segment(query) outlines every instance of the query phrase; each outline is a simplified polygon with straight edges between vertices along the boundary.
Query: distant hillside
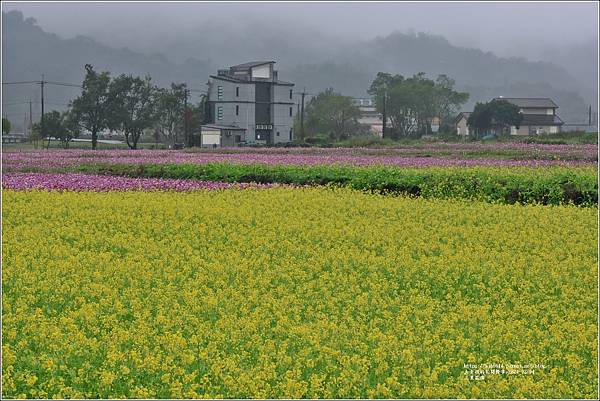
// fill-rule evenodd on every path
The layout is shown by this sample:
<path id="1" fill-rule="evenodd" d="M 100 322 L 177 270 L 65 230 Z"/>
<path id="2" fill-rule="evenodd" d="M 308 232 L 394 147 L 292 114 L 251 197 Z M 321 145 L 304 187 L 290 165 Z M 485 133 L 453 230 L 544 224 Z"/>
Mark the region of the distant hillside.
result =
<path id="1" fill-rule="evenodd" d="M 89 62 L 99 71 L 107 70 L 113 74 L 130 73 L 141 75 L 149 74 L 158 85 L 168 85 L 171 81 L 186 82 L 191 86 L 204 89 L 207 75 L 211 70 L 205 62 L 191 59 L 182 64 L 176 65 L 161 55 L 148 55 L 134 52 L 127 49 L 116 49 L 102 45 L 90 38 L 82 36 L 71 39 L 63 39 L 56 35 L 43 31 L 36 23 L 34 19 L 24 19 L 20 12 L 13 11 L 8 13 L 2 13 L 3 24 L 2 47 L 3 52 L 2 69 L 4 81 L 41 80 L 41 74 L 45 74 L 45 80 L 73 83 L 81 83 L 84 76 L 84 65 Z M 30 100 L 34 101 L 33 109 L 35 114 L 39 114 L 39 85 L 3 85 L 3 112 L 18 126 L 22 125 L 23 113 L 28 113 L 29 106 L 15 103 Z M 65 108 L 68 101 L 78 94 L 77 88 L 47 86 L 45 93 L 47 104 L 46 110 L 56 109 L 61 110 Z"/>
<path id="2" fill-rule="evenodd" d="M 277 35 L 265 28 L 258 40 L 240 32 L 229 32 L 226 37 L 211 35 L 208 28 L 182 38 L 181 42 L 173 43 L 160 54 L 148 54 L 110 47 L 84 36 L 68 39 L 46 32 L 32 19 L 27 19 L 18 11 L 3 13 L 3 54 L 2 65 L 4 81 L 38 80 L 43 72 L 48 80 L 78 83 L 82 82 L 85 63 L 91 63 L 98 71 L 109 70 L 112 74 L 129 73 L 140 75 L 149 74 L 158 85 L 165 86 L 172 82 L 187 82 L 190 87 L 204 89 L 209 74 L 234 63 L 266 58 L 276 60 L 281 79 L 295 82 L 298 90 L 304 88 L 313 93 L 331 87 L 344 94 L 357 97 L 367 96 L 366 91 L 378 71 L 410 75 L 422 71 L 433 77 L 443 72 L 455 79 L 458 88 L 471 92 L 471 99 L 464 109 L 470 109 L 476 101 L 485 101 L 496 96 L 514 96 L 551 97 L 560 105 L 559 114 L 566 122 L 582 122 L 587 120 L 586 110 L 590 102 L 595 108 L 595 99 L 571 76 L 562 68 L 550 63 L 529 61 L 516 58 L 500 58 L 489 52 L 452 46 L 445 38 L 433 35 L 394 33 L 387 36 L 364 41 L 338 41 L 307 34 L 309 39 L 314 36 L 314 42 L 298 44 L 298 34 L 288 41 L 284 34 Z M 28 104 L 14 104 L 34 100 L 33 113 L 39 113 L 39 86 L 7 86 L 3 86 L 3 111 L 18 128 L 29 109 Z M 49 86 L 46 91 L 47 109 L 64 109 L 69 100 L 77 94 L 77 88 Z M 190 55 L 184 63 L 177 63 L 172 60 L 186 59 L 184 55 Z"/>
<path id="3" fill-rule="evenodd" d="M 590 93 L 562 68 L 547 62 L 532 62 L 518 58 L 500 58 L 491 53 L 478 50 L 455 47 L 442 37 L 422 34 L 414 35 L 395 33 L 388 36 L 359 44 L 336 57 L 336 60 L 307 65 L 297 65 L 287 72 L 291 79 L 314 90 L 327 85 L 353 96 L 365 96 L 370 82 L 378 71 L 410 75 L 423 71 L 433 78 L 439 74 L 447 74 L 455 80 L 459 89 L 467 91 L 471 94 L 470 101 L 464 106 L 465 110 L 471 109 L 476 101 L 487 101 L 496 96 L 515 97 L 551 97 L 560 105 L 559 114 L 567 122 L 587 122 L 587 108 L 590 103 L 595 108 L 595 98 L 588 95 L 586 101 L 580 93 Z"/>

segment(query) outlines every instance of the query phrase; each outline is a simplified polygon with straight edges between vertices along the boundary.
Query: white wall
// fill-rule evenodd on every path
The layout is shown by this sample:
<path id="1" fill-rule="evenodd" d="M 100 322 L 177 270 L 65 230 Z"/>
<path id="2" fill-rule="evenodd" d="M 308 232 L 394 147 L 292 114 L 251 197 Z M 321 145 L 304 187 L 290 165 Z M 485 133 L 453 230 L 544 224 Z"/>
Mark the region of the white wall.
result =
<path id="1" fill-rule="evenodd" d="M 468 125 L 467 124 L 467 119 L 463 117 L 462 117 L 457 124 L 457 134 L 463 136 L 467 136 L 470 134 Z"/>
<path id="2" fill-rule="evenodd" d="M 202 145 L 205 146 L 211 146 L 215 145 L 220 146 L 220 141 L 221 137 L 220 130 L 218 130 L 207 128 L 203 128 L 201 133 L 202 137 Z"/>
<path id="3" fill-rule="evenodd" d="M 267 78 L 267 79 L 271 78 L 271 70 L 272 64 L 266 64 L 264 65 L 259 66 L 251 68 L 251 75 L 253 79 L 256 78 Z"/>

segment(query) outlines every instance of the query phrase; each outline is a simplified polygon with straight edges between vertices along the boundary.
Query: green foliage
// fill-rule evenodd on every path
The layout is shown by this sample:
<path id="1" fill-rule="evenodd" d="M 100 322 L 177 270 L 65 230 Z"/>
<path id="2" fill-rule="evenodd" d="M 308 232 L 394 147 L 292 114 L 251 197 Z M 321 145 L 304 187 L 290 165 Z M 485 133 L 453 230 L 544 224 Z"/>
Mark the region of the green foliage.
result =
<path id="1" fill-rule="evenodd" d="M 124 133 L 127 145 L 132 149 L 137 149 L 137 145 L 140 138 L 145 130 L 151 128 L 154 124 L 157 117 L 155 103 L 155 98 L 156 88 L 152 85 L 150 76 L 143 78 L 122 74 L 112 80 L 109 86 L 109 96 L 111 103 L 108 127 L 112 129 L 119 129 Z"/>
<path id="2" fill-rule="evenodd" d="M 2 117 L 2 134 L 5 135 L 9 134 L 11 129 L 11 124 L 9 120 L 5 117 Z"/>
<path id="3" fill-rule="evenodd" d="M 77 116 L 71 109 L 61 114 L 61 121 L 62 129 L 59 134 L 58 138 L 61 142 L 64 148 L 68 148 L 70 143 L 73 138 L 77 138 L 80 134 L 80 127 L 78 119 L 77 121 Z"/>
<path id="4" fill-rule="evenodd" d="M 183 125 L 184 107 L 186 92 L 186 85 L 172 83 L 170 88 L 161 88 L 156 90 L 156 120 L 155 124 L 157 131 L 167 143 L 173 146 L 175 143 L 179 142 L 179 138 L 183 136 Z"/>
<path id="5" fill-rule="evenodd" d="M 63 130 L 61 117 L 60 112 L 56 111 L 52 111 L 50 112 L 44 113 L 43 117 L 44 125 L 40 122 L 33 125 L 32 129 L 35 134 L 35 139 L 37 140 L 41 139 L 42 140 L 47 138 L 49 143 L 50 138 L 57 138 L 61 135 Z"/>
<path id="6" fill-rule="evenodd" d="M 114 112 L 113 108 L 115 104 L 111 99 L 109 91 L 110 81 L 110 76 L 108 72 L 97 73 L 89 63 L 85 65 L 86 73 L 83 83 L 83 89 L 81 94 L 71 102 L 71 107 L 76 119 L 82 128 L 90 132 L 92 136 L 92 149 L 96 149 L 97 145 L 98 135 L 102 130 L 109 128 Z"/>
<path id="7" fill-rule="evenodd" d="M 57 111 L 52 111 L 44 114 L 44 132 L 42 137 L 41 123 L 35 123 L 32 128 L 32 135 L 30 135 L 30 139 L 34 144 L 37 149 L 37 140 L 48 138 L 48 148 L 51 137 L 59 140 L 63 148 L 68 148 L 71 140 L 79 136 L 80 131 L 80 127 L 75 114 L 71 111 L 61 113 Z"/>
<path id="8" fill-rule="evenodd" d="M 459 198 L 501 203 L 534 203 L 554 205 L 572 203 L 576 205 L 589 206 L 598 205 L 597 172 L 590 168 L 554 167 L 545 169 L 517 168 L 512 169 L 483 167 L 469 168 L 415 168 L 328 166 L 252 165 L 216 164 L 157 164 L 139 165 L 117 164 L 90 164 L 77 167 L 76 171 L 98 174 L 121 175 L 135 177 L 194 179 L 212 181 L 274 183 L 301 185 L 335 185 L 346 186 L 359 190 L 381 193 L 402 194 L 432 198 Z"/>
<path id="9" fill-rule="evenodd" d="M 398 142 L 387 138 L 382 138 L 378 136 L 372 135 L 363 135 L 361 136 L 356 136 L 343 141 L 337 142 L 334 146 L 341 147 L 366 147 L 373 148 L 391 146 L 397 146 Z"/>
<path id="10" fill-rule="evenodd" d="M 206 97 L 202 97 L 201 101 L 195 104 L 188 105 L 188 109 L 186 113 L 186 118 L 188 121 L 188 126 L 189 134 L 191 138 L 188 138 L 188 146 L 200 146 L 200 130 L 201 125 L 207 123 L 207 106 Z"/>
<path id="11" fill-rule="evenodd" d="M 510 126 L 514 126 L 519 127 L 523 117 L 520 111 L 519 107 L 505 100 L 495 99 L 486 103 L 476 103 L 474 110 L 468 118 L 467 124 L 475 130 L 475 136 L 479 138 L 488 133 L 493 129 L 496 133 L 506 134 Z"/>
<path id="12" fill-rule="evenodd" d="M 426 78 L 424 73 L 419 73 L 407 79 L 401 75 L 395 75 L 379 72 L 369 88 L 368 93 L 374 96 L 377 110 L 383 113 L 384 96 L 386 104 L 386 115 L 391 125 L 386 131 L 386 136 L 393 138 L 431 134 L 431 122 L 435 117 L 439 117 L 447 124 L 455 114 L 458 107 L 466 102 L 469 97 L 468 93 L 458 92 L 453 89 L 455 84 L 454 80 L 445 75 L 439 75 L 435 81 Z"/>
<path id="13" fill-rule="evenodd" d="M 543 134 L 536 136 L 529 136 L 521 138 L 517 138 L 518 141 L 525 143 L 548 144 L 598 144 L 598 133 L 592 132 L 581 132 L 573 131 L 575 132 L 564 131 L 556 134 Z"/>
<path id="14" fill-rule="evenodd" d="M 354 134 L 358 133 L 360 129 L 358 121 L 360 114 L 360 110 L 352 102 L 352 98 L 336 93 L 330 88 L 310 100 L 306 108 L 306 118 L 305 123 L 307 131 L 311 137 L 318 133 L 326 133 L 331 139 L 336 140 L 349 137 Z"/>

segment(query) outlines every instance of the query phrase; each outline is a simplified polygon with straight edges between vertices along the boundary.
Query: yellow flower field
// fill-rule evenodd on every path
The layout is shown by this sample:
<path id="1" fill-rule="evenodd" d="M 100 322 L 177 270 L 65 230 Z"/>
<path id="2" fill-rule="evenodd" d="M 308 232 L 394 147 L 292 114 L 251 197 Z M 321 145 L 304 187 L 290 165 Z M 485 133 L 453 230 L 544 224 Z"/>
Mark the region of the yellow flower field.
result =
<path id="1" fill-rule="evenodd" d="M 112 193 L 3 192 L 2 397 L 7 398 L 71 397 L 190 398 L 206 397 L 315 398 L 595 398 L 597 387 L 597 208 L 497 205 L 477 202 L 399 198 L 320 188 L 227 190 L 184 193 Z M 485 364 L 493 365 L 487 372 L 470 372 Z"/>

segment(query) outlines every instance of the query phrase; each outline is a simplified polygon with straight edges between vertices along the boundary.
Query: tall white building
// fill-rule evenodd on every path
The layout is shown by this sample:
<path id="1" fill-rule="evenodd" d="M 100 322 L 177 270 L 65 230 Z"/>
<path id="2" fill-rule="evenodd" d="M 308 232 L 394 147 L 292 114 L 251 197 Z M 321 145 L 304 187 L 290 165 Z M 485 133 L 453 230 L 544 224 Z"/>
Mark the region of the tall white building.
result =
<path id="1" fill-rule="evenodd" d="M 209 123 L 202 128 L 203 146 L 238 146 L 246 144 L 273 144 L 290 142 L 293 138 L 293 123 L 295 112 L 293 96 L 293 83 L 278 80 L 277 71 L 273 69 L 275 61 L 256 61 L 237 65 L 218 71 L 217 75 L 211 75 L 208 84 Z"/>

